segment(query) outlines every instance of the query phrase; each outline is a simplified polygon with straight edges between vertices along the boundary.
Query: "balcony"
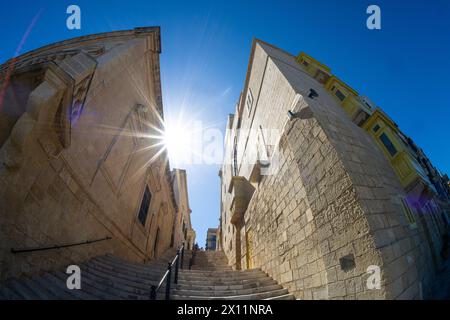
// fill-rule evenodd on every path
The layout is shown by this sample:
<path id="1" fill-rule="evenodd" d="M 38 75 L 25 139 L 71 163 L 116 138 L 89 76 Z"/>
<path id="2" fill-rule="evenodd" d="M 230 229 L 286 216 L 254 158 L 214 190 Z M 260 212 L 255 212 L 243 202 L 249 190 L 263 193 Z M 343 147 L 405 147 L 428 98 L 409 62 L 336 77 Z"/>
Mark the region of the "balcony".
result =
<path id="1" fill-rule="evenodd" d="M 230 208 L 232 214 L 231 215 L 230 221 L 233 225 L 237 225 L 241 224 L 244 220 L 243 219 L 249 203 L 253 195 L 255 189 L 249 181 L 245 177 L 239 176 L 233 176 L 230 184 L 230 188 L 232 195 L 232 200 Z"/>
<path id="2" fill-rule="evenodd" d="M 431 183 L 428 178 L 425 172 L 418 162 L 406 151 L 402 151 L 397 154 L 391 159 L 391 164 L 399 178 L 401 183 L 404 188 L 408 186 L 417 179 L 421 180 L 426 184 L 431 186 Z"/>
<path id="3" fill-rule="evenodd" d="M 360 112 L 364 112 L 365 114 L 370 115 L 372 114 L 372 110 L 367 106 L 360 101 L 358 97 L 359 96 L 348 95 L 341 103 L 341 105 L 351 119 L 354 120 Z"/>

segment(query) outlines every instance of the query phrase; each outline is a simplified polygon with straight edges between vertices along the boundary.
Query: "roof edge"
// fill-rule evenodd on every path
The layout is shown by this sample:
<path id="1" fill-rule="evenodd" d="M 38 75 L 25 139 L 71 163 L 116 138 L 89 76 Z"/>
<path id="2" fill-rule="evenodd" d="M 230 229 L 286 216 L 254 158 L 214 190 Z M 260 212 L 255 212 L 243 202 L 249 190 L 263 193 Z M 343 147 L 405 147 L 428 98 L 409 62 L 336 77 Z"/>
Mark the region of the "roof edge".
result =
<path id="1" fill-rule="evenodd" d="M 49 44 L 43 46 L 32 50 L 22 54 L 16 57 L 11 58 L 0 64 L 0 68 L 3 65 L 16 62 L 26 58 L 30 56 L 42 54 L 51 49 L 63 46 L 79 43 L 95 40 L 99 40 L 107 38 L 134 37 L 146 36 L 153 33 L 156 33 L 156 49 L 158 53 L 161 53 L 161 34 L 159 26 L 150 26 L 148 27 L 137 27 L 133 29 L 121 30 L 92 34 L 82 36 L 59 41 Z"/>

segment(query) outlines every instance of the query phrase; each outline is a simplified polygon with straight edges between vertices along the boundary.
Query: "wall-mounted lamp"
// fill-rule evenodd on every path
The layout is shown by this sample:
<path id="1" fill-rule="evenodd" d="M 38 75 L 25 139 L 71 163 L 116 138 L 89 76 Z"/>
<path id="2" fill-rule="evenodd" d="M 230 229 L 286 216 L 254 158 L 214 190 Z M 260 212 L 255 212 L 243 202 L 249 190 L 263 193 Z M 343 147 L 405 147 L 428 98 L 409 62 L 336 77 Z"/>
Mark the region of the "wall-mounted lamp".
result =
<path id="1" fill-rule="evenodd" d="M 288 116 L 289 120 L 291 120 L 295 118 L 296 116 L 297 115 L 290 110 L 288 110 Z"/>
<path id="2" fill-rule="evenodd" d="M 314 89 L 310 89 L 310 92 L 308 96 L 309 98 L 313 99 L 319 96 L 319 95 Z"/>

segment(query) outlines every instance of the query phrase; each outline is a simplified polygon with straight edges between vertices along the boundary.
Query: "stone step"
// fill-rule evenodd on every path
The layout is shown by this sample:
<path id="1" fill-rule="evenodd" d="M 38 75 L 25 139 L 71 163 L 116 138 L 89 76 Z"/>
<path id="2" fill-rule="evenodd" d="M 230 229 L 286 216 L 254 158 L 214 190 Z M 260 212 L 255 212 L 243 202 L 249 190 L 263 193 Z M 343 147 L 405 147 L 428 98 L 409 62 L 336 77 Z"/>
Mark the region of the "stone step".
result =
<path id="1" fill-rule="evenodd" d="M 66 283 L 68 275 L 63 272 L 57 272 L 49 273 L 50 277 L 54 277 L 54 284 L 59 283 L 61 288 L 65 287 L 65 290 L 71 293 L 78 299 L 87 300 L 110 299 L 117 299 L 117 297 L 113 297 L 105 294 L 93 285 L 90 280 L 83 275 L 82 276 L 81 289 L 67 289 Z"/>
<path id="2" fill-rule="evenodd" d="M 150 282 L 156 282 L 161 278 L 165 271 L 158 271 L 148 270 L 144 272 L 140 272 L 133 269 L 128 269 L 122 266 L 114 265 L 104 261 L 94 260 L 96 261 L 89 261 L 88 265 L 104 271 L 104 272 L 117 273 L 128 276 L 134 278 L 139 278 L 145 281 Z"/>
<path id="3" fill-rule="evenodd" d="M 107 256 L 103 256 L 101 257 L 95 258 L 95 261 L 99 261 L 105 264 L 109 264 L 111 266 L 116 268 L 127 272 L 146 275 L 150 276 L 154 276 L 158 277 L 163 275 L 166 271 L 166 269 L 162 268 L 155 268 L 147 266 L 143 267 L 142 265 L 141 267 L 134 265 L 129 265 L 126 263 L 120 261 L 116 261 L 106 257 Z"/>
<path id="4" fill-rule="evenodd" d="M 196 260 L 214 261 L 228 261 L 228 259 L 224 256 L 204 256 L 196 254 L 195 257 Z"/>
<path id="5" fill-rule="evenodd" d="M 176 252 L 172 252 L 174 253 L 166 254 L 161 256 L 156 259 L 148 261 L 148 263 L 152 262 L 153 261 L 172 261 L 176 255 Z M 184 254 L 184 259 L 188 259 L 192 257 L 192 254 L 188 252 L 185 251 Z M 180 256 L 181 258 L 181 255 Z"/>
<path id="6" fill-rule="evenodd" d="M 197 261 L 203 261 L 215 263 L 215 262 L 219 263 L 228 262 L 228 260 L 226 258 L 222 257 L 204 257 L 198 256 L 196 255 L 194 260 Z"/>
<path id="7" fill-rule="evenodd" d="M 203 263 L 195 262 L 192 266 L 193 269 L 196 268 L 231 268 L 231 266 L 227 264 L 219 264 Z"/>
<path id="8" fill-rule="evenodd" d="M 200 257 L 211 258 L 226 258 L 226 255 L 221 251 L 197 251 L 196 254 L 196 256 Z"/>
<path id="9" fill-rule="evenodd" d="M 228 259 L 224 257 L 206 257 L 198 256 L 196 255 L 194 260 L 197 261 L 201 261 L 210 262 L 214 263 L 215 262 L 219 263 L 228 262 Z"/>
<path id="10" fill-rule="evenodd" d="M 231 266 L 227 263 L 226 262 L 220 263 L 205 262 L 199 261 L 194 261 L 193 265 L 192 263 L 192 268 L 231 268 Z"/>
<path id="11" fill-rule="evenodd" d="M 262 300 L 296 300 L 295 296 L 291 294 L 283 294 L 285 295 L 276 296 L 264 299 Z"/>
<path id="12" fill-rule="evenodd" d="M 216 268 L 206 267 L 208 268 L 194 267 L 189 270 L 196 271 L 218 271 L 216 272 L 224 271 L 233 271 L 233 269 L 231 268 Z"/>
<path id="13" fill-rule="evenodd" d="M 203 279 L 181 278 L 179 277 L 178 281 L 180 284 L 184 284 L 191 283 L 194 285 L 212 286 L 219 285 L 230 285 L 241 284 L 251 282 L 260 281 L 266 278 L 266 276 L 261 275 L 259 276 L 246 277 L 234 278 L 211 278 L 207 279 L 203 278 Z"/>
<path id="14" fill-rule="evenodd" d="M 24 285 L 23 281 L 20 281 L 16 279 L 10 279 L 6 284 L 9 288 L 19 295 L 20 299 L 33 300 L 35 300 L 39 298 L 34 292 L 25 285 Z"/>
<path id="15" fill-rule="evenodd" d="M 140 283 L 138 278 L 123 278 L 118 274 L 112 274 L 100 271 L 93 268 L 84 266 L 85 267 L 81 267 L 82 275 L 90 277 L 93 281 L 103 283 L 113 289 L 117 288 L 129 295 L 136 295 L 137 298 L 149 298 L 151 285 L 157 283 L 155 282 L 145 284 L 141 281 Z"/>
<path id="16" fill-rule="evenodd" d="M 185 275 L 204 276 L 208 277 L 211 276 L 213 277 L 222 276 L 243 275 L 259 273 L 265 274 L 261 269 L 257 268 L 253 269 L 248 269 L 239 271 L 237 270 L 195 270 L 179 269 L 179 273 Z"/>
<path id="17" fill-rule="evenodd" d="M 89 262 L 85 265 L 81 265 L 80 268 L 82 272 L 82 291 L 95 295 L 95 299 L 105 299 L 105 297 L 109 297 L 108 299 L 142 300 L 146 300 L 150 299 L 151 284 L 157 285 L 159 278 L 155 281 L 150 281 L 138 275 L 135 277 L 131 277 L 123 273 L 102 272 L 102 270 L 94 268 Z M 162 297 L 165 291 L 165 285 L 162 285 L 157 297 Z"/>
<path id="18" fill-rule="evenodd" d="M 4 283 L 0 289 L 1 294 L 5 297 L 6 300 L 19 300 L 23 299 L 13 290 L 6 286 Z"/>
<path id="19" fill-rule="evenodd" d="M 225 263 L 221 264 L 215 263 L 204 263 L 195 261 L 192 265 L 192 267 L 208 267 L 223 268 L 232 267 Z"/>
<path id="20" fill-rule="evenodd" d="M 84 272 L 82 278 L 82 282 L 83 286 L 86 282 L 93 288 L 87 290 L 91 290 L 95 287 L 96 293 L 101 293 L 107 299 L 120 299 L 143 300 L 148 300 L 150 295 L 150 290 L 146 290 L 146 291 L 135 288 L 126 283 L 115 281 L 117 279 L 111 279 L 103 275 L 100 276 L 96 274 L 88 272 Z"/>
<path id="21" fill-rule="evenodd" d="M 41 300 L 52 300 L 57 299 L 57 296 L 53 295 L 50 290 L 46 287 L 40 285 L 31 279 L 23 279 L 21 282 L 26 286 L 36 295 L 36 299 Z"/>
<path id="22" fill-rule="evenodd" d="M 167 270 L 168 264 L 163 262 L 164 263 L 154 262 L 156 263 L 151 263 L 145 264 L 145 266 L 153 269 L 166 270 Z M 183 266 L 179 265 L 179 268 L 188 269 L 189 267 L 189 263 L 185 261 L 183 264 Z"/>
<path id="23" fill-rule="evenodd" d="M 257 279 L 261 279 L 267 277 L 267 275 L 261 272 L 255 273 L 241 274 L 238 273 L 234 274 L 218 276 L 198 275 L 185 274 L 181 273 L 179 275 L 179 279 L 181 280 L 196 281 L 202 281 L 206 282 L 211 281 L 222 281 L 224 282 L 232 280 L 238 280 Z"/>
<path id="24" fill-rule="evenodd" d="M 201 270 L 208 271 L 233 271 L 233 268 L 229 266 L 224 267 L 218 266 L 205 266 L 195 265 L 197 266 L 192 266 L 190 270 L 199 271 L 203 271 Z M 185 270 L 189 269 L 190 268 L 185 268 Z"/>
<path id="25" fill-rule="evenodd" d="M 52 273 L 45 273 L 41 278 L 47 284 L 50 289 L 58 292 L 62 291 L 66 294 L 64 296 L 69 299 L 88 300 L 98 299 L 98 297 L 92 295 L 81 290 L 72 290 L 68 289 L 66 284 L 67 276 L 66 274 L 63 274 L 64 278 L 61 276 L 57 276 Z M 70 296 L 72 298 L 69 298 L 66 296 Z"/>
<path id="26" fill-rule="evenodd" d="M 226 259 L 218 258 L 220 259 L 215 259 L 213 258 L 209 259 L 197 257 L 194 258 L 194 263 L 201 262 L 207 263 L 228 264 L 228 260 Z"/>
<path id="27" fill-rule="evenodd" d="M 208 256 L 203 255 L 199 254 L 197 254 L 196 253 L 195 258 L 200 260 L 202 259 L 210 261 L 226 261 L 228 260 L 224 255 Z"/>
<path id="28" fill-rule="evenodd" d="M 38 286 L 45 289 L 50 292 L 53 297 L 54 295 L 55 299 L 69 300 L 74 299 L 75 299 L 74 295 L 71 294 L 65 290 L 62 289 L 58 286 L 44 279 L 45 278 L 41 276 L 37 276 L 30 279 L 30 281 L 34 282 Z"/>
<path id="29" fill-rule="evenodd" d="M 239 295 L 231 296 L 223 296 L 221 297 L 217 296 L 213 297 L 209 296 L 198 296 L 190 295 L 184 296 L 175 294 L 170 297 L 174 300 L 260 300 L 284 295 L 288 294 L 288 289 L 279 289 L 275 290 L 250 294 Z"/>
<path id="30" fill-rule="evenodd" d="M 221 255 L 225 256 L 224 252 L 223 251 L 211 250 L 199 250 L 198 249 L 197 254 L 206 255 Z"/>
<path id="31" fill-rule="evenodd" d="M 275 284 L 276 285 L 269 285 L 253 288 L 244 289 L 230 290 L 200 290 L 202 291 L 194 290 L 184 290 L 174 289 L 173 292 L 174 295 L 187 296 L 193 295 L 194 296 L 204 296 L 215 297 L 230 296 L 245 295 L 271 291 L 282 289 L 281 285 Z"/>
<path id="32" fill-rule="evenodd" d="M 214 281 L 230 281 L 243 280 L 262 279 L 266 277 L 266 275 L 262 273 L 257 273 L 244 275 L 238 274 L 222 276 L 217 276 L 197 275 L 181 274 L 182 273 L 178 274 L 178 279 L 182 280 L 191 281 L 201 281 L 205 282 Z"/>
<path id="33" fill-rule="evenodd" d="M 137 273 L 128 272 L 119 268 L 114 268 L 110 266 L 102 264 L 98 262 L 89 262 L 82 268 L 91 269 L 94 271 L 99 273 L 103 273 L 111 277 L 116 277 L 120 280 L 134 282 L 139 286 L 150 286 L 158 282 L 160 278 L 160 274 L 153 276 L 148 276 L 147 274 Z"/>
<path id="34" fill-rule="evenodd" d="M 48 272 L 32 278 L 12 279 L 5 282 L 0 288 L 0 299 L 15 299 L 50 300 L 54 299 L 109 300 L 129 299 L 140 300 L 148 300 L 150 297 L 151 285 L 157 285 L 167 269 L 166 257 L 173 258 L 175 250 L 165 252 L 161 259 L 144 264 L 128 261 L 112 255 L 99 256 L 80 264 L 81 274 L 81 290 L 68 290 L 66 283 L 69 276 L 62 271 Z M 228 265 L 224 263 L 224 253 L 198 252 L 200 259 L 196 261 L 195 270 L 179 269 L 178 284 L 173 283 L 175 274 L 172 272 L 172 299 L 294 299 L 291 295 L 276 282 L 260 269 L 255 269 L 239 271 L 233 269 Z M 157 294 L 157 299 L 163 299 L 165 294 L 165 281 Z M 190 255 L 186 251 L 185 263 Z M 217 261 L 209 258 L 217 256 Z"/>
<path id="35" fill-rule="evenodd" d="M 184 282 L 180 281 L 174 285 L 174 289 L 185 290 L 203 291 L 214 290 L 234 290 L 254 288 L 260 286 L 277 284 L 278 282 L 268 277 L 263 279 L 255 281 L 251 281 L 251 280 L 244 282 L 241 281 L 233 284 L 216 284 L 210 285 L 198 284 L 194 284 L 191 282 Z"/>
<path id="36" fill-rule="evenodd" d="M 221 264 L 203 263 L 195 262 L 192 266 L 193 269 L 204 268 L 231 268 L 231 266 L 227 264 Z"/>

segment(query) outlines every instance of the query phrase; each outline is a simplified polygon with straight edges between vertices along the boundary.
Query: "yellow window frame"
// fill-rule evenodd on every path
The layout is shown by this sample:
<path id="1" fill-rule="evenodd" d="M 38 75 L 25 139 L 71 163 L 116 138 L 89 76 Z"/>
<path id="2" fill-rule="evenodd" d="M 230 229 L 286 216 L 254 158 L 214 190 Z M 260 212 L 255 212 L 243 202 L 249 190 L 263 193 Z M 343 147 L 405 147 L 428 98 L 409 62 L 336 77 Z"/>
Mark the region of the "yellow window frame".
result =
<path id="1" fill-rule="evenodd" d="M 385 152 L 389 157 L 389 159 L 393 159 L 397 157 L 401 152 L 403 150 L 402 146 L 398 143 L 397 139 L 390 129 L 389 127 L 380 125 L 380 128 L 376 133 L 372 130 L 376 123 L 372 128 L 371 130 L 375 137 L 377 141 L 381 146 Z M 389 151 L 380 138 L 383 133 L 388 137 L 392 144 L 395 148 L 397 152 L 393 155 L 391 155 Z M 379 124 L 381 123 L 377 122 L 375 122 Z"/>

